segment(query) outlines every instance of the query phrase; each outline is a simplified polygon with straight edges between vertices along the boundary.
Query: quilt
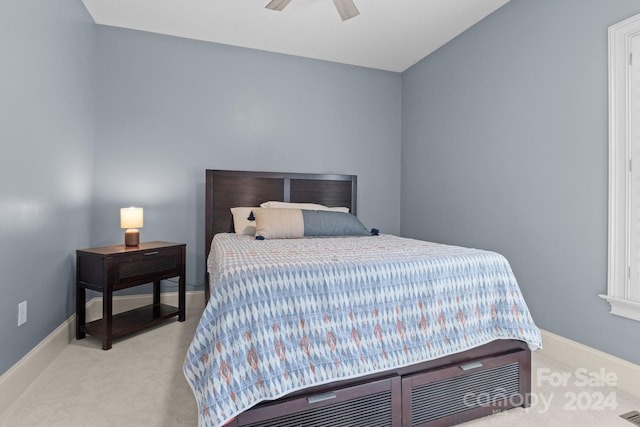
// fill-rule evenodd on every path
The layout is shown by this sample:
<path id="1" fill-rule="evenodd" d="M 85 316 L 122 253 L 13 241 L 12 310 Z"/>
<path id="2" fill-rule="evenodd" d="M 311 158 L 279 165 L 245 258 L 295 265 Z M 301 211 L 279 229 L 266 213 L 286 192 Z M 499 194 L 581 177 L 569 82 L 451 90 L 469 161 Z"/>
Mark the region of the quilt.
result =
<path id="1" fill-rule="evenodd" d="M 386 235 L 374 236 L 258 240 L 252 237 L 221 232 L 214 237 L 207 265 L 210 276 L 211 296 L 198 325 L 183 365 L 184 374 L 196 397 L 201 427 L 218 427 L 261 401 L 275 399 L 303 388 L 394 369 L 460 352 L 500 339 L 514 339 L 526 342 L 533 351 L 541 347 L 541 335 L 529 312 L 508 261 L 498 253 Z"/>

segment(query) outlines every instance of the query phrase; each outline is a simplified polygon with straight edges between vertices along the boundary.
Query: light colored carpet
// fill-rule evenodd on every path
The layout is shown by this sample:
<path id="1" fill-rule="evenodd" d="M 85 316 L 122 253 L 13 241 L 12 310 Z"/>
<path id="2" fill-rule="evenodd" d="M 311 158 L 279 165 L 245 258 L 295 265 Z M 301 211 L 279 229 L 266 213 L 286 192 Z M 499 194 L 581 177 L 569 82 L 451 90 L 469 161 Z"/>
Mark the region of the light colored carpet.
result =
<path id="1" fill-rule="evenodd" d="M 144 427 L 197 427 L 197 408 L 191 391 L 182 373 L 182 365 L 187 348 L 202 310 L 188 308 L 186 321 L 181 323 L 174 319 L 155 327 L 115 341 L 112 350 L 101 351 L 99 341 L 90 337 L 71 343 L 29 388 L 0 418 L 0 426 L 5 427 L 103 427 L 119 426 Z M 475 427 L 514 426 L 634 426 L 618 416 L 632 410 L 640 410 L 640 400 L 613 388 L 575 385 L 579 378 L 564 367 L 534 352 L 533 359 L 533 406 L 527 409 L 519 408 L 464 424 Z M 549 375 L 559 375 L 566 371 L 570 376 L 565 386 L 552 386 L 545 378 Z"/>

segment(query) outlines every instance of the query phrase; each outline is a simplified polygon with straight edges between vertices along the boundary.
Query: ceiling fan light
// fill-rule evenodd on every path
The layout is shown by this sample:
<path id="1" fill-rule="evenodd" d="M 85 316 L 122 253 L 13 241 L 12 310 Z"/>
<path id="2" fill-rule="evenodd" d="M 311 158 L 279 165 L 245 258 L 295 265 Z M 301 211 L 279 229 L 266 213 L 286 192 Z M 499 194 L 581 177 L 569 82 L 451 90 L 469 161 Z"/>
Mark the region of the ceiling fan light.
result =
<path id="1" fill-rule="evenodd" d="M 343 21 L 344 21 L 359 15 L 360 13 L 352 0 L 333 0 L 337 10 L 341 17 Z"/>
<path id="2" fill-rule="evenodd" d="M 291 0 L 273 0 L 265 7 L 268 9 L 272 10 L 281 11 L 289 4 Z"/>

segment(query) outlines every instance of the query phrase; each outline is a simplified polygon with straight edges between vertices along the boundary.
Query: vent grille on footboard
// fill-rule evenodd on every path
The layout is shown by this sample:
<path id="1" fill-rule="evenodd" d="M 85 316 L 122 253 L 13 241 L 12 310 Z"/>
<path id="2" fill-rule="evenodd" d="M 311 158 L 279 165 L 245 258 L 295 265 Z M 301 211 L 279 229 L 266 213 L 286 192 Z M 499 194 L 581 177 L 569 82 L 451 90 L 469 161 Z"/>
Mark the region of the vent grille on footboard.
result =
<path id="1" fill-rule="evenodd" d="M 470 410 L 477 407 L 490 405 L 518 395 L 519 391 L 519 363 L 514 363 L 442 380 L 415 387 L 411 390 L 411 426 L 417 426 L 444 417 Z"/>
<path id="2" fill-rule="evenodd" d="M 249 427 L 335 427 L 339 426 L 350 427 L 387 427 L 392 425 L 391 396 L 391 391 L 383 391 L 342 402 L 283 416 L 277 418 L 246 425 Z"/>

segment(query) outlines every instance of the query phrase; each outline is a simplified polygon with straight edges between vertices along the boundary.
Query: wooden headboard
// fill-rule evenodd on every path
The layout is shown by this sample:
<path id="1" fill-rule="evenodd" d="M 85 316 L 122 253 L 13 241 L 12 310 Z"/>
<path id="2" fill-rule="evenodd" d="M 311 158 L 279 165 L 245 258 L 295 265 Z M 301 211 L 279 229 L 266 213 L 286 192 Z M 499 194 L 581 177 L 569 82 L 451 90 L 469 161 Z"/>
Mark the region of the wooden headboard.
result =
<path id="1" fill-rule="evenodd" d="M 222 232 L 233 232 L 233 222 L 230 208 L 235 207 L 256 207 L 267 200 L 303 203 L 315 203 L 333 207 L 342 206 L 350 208 L 351 213 L 356 214 L 357 186 L 357 175 L 314 174 L 267 172 L 216 170 L 206 170 L 205 201 L 205 266 L 214 234 Z M 208 302 L 209 292 L 208 275 L 205 270 L 205 296 Z"/>

